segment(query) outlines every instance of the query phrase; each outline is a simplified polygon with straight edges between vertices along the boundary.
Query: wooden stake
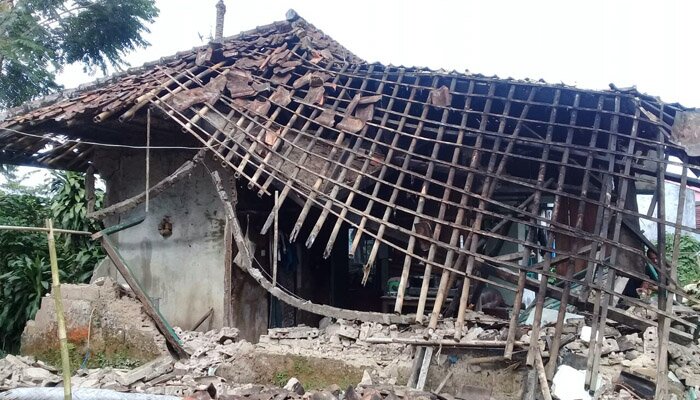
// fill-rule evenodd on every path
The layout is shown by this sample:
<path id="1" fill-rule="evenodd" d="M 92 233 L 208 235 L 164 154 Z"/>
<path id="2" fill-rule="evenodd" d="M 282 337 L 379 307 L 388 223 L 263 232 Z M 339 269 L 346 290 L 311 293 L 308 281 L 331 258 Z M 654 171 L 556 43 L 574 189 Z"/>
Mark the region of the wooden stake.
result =
<path id="1" fill-rule="evenodd" d="M 69 351 L 68 346 L 66 329 L 59 276 L 58 264 L 56 252 L 54 234 L 52 220 L 47 218 L 46 223 L 48 231 L 48 243 L 52 281 L 52 294 L 54 298 L 56 312 L 59 342 L 60 342 L 60 350 L 62 365 L 62 369 L 64 392 L 64 400 L 72 400 L 71 385 L 71 372 Z"/>
<path id="2" fill-rule="evenodd" d="M 273 277 L 272 282 L 273 286 L 276 286 L 277 279 L 278 261 L 278 245 L 279 229 L 278 225 L 279 211 L 279 192 L 275 190 L 274 203 L 274 227 L 273 250 Z"/>
<path id="3" fill-rule="evenodd" d="M 666 240 L 665 223 L 665 182 L 664 178 L 666 165 L 660 162 L 664 153 L 664 137 L 661 131 L 659 131 L 659 143 L 656 150 L 659 162 L 657 164 L 657 216 L 660 220 L 657 224 L 657 239 L 658 245 L 657 254 L 658 262 L 656 267 L 658 271 L 661 283 L 665 286 L 669 285 L 669 282 L 665 260 L 665 244 Z M 670 319 L 661 314 L 658 314 L 658 326 L 657 330 L 658 346 L 656 355 L 657 369 L 657 378 L 655 398 L 662 399 L 666 399 L 668 395 L 668 346 L 670 323 Z M 667 290 L 659 286 L 658 295 L 658 308 L 667 312 L 672 312 L 672 296 L 668 296 Z M 672 270 L 676 264 L 672 263 Z M 684 201 L 684 193 L 682 196 Z"/>
<path id="4" fill-rule="evenodd" d="M 534 361 L 538 376 L 539 380 L 540 386 L 544 400 L 552 400 L 552 398 L 544 367 L 541 353 L 539 348 L 534 349 Z"/>
<path id="5" fill-rule="evenodd" d="M 425 352 L 417 382 L 416 389 L 420 390 L 424 389 L 427 378 L 428 373 L 434 350 L 433 346 L 425 347 Z"/>
<path id="6" fill-rule="evenodd" d="M 547 379 L 552 379 L 556 370 L 558 354 L 561 346 L 561 337 L 563 329 L 565 316 L 570 294 L 571 285 L 570 280 L 572 279 L 575 266 L 572 259 L 568 264 L 566 274 L 567 279 L 562 296 L 555 326 L 555 334 L 553 338 L 549 353 L 549 360 L 546 367 L 546 373 Z"/>
<path id="7" fill-rule="evenodd" d="M 150 190 L 150 151 L 151 129 L 151 110 L 149 107 L 147 110 L 146 143 L 145 174 L 145 211 L 147 214 L 149 210 Z"/>
<path id="8" fill-rule="evenodd" d="M 86 171 L 85 180 L 85 193 L 87 205 L 87 214 L 93 213 L 95 209 L 96 200 L 95 189 L 95 181 L 94 168 L 91 164 Z"/>

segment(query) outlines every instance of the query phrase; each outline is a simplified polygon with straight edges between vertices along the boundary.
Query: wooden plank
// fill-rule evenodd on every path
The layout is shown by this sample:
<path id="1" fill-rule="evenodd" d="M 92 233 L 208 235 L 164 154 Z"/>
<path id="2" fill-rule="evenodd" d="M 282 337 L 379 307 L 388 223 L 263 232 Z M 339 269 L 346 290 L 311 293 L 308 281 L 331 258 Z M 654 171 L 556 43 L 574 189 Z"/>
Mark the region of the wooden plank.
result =
<path id="1" fill-rule="evenodd" d="M 552 398 L 544 367 L 542 357 L 539 346 L 535 349 L 534 362 L 538 377 L 541 390 L 544 400 L 552 400 Z"/>
<path id="2" fill-rule="evenodd" d="M 202 161 L 205 151 L 200 149 L 200 152 L 191 160 L 184 163 L 173 173 L 151 187 L 148 191 L 149 198 L 152 199 L 184 178 L 188 177 L 192 170 Z M 134 208 L 146 200 L 146 191 L 142 193 L 114 204 L 110 206 L 88 214 L 89 218 L 100 220 L 112 215 L 126 212 Z"/>
<path id="3" fill-rule="evenodd" d="M 233 272 L 232 268 L 233 260 L 233 246 L 232 229 L 230 221 L 226 219 L 224 230 L 224 287 L 223 322 L 224 326 L 232 326 L 233 322 Z"/>
<path id="4" fill-rule="evenodd" d="M 407 382 L 407 387 L 411 388 L 415 388 L 417 383 L 423 361 L 424 356 L 426 347 L 424 346 L 415 346 L 415 354 L 410 375 Z"/>
<path id="5" fill-rule="evenodd" d="M 668 347 L 670 324 L 670 319 L 659 313 L 657 330 L 658 348 L 656 355 L 657 369 L 656 391 L 655 398 L 664 399 L 668 398 Z M 657 224 L 657 269 L 660 281 L 667 286 L 669 285 L 668 275 L 666 265 L 666 228 L 662 221 Z M 657 166 L 657 187 L 656 185 L 658 207 L 657 212 L 658 219 L 665 222 L 665 179 L 664 181 L 665 165 L 658 161 Z M 658 308 L 663 309 L 668 312 L 672 310 L 672 296 L 668 296 L 667 290 L 663 288 L 659 287 L 658 294 Z M 659 131 L 659 142 L 656 148 L 656 155 L 659 161 L 664 157 L 665 152 L 664 147 L 664 137 L 660 129 Z M 671 268 L 672 270 L 676 267 L 672 262 Z M 685 191 L 682 195 L 684 201 L 685 195 Z M 681 210 L 683 206 L 679 203 Z"/>
<path id="6" fill-rule="evenodd" d="M 425 347 L 425 353 L 422 362 L 421 368 L 416 386 L 416 389 L 420 390 L 424 389 L 427 378 L 428 373 L 434 350 L 433 346 Z"/>

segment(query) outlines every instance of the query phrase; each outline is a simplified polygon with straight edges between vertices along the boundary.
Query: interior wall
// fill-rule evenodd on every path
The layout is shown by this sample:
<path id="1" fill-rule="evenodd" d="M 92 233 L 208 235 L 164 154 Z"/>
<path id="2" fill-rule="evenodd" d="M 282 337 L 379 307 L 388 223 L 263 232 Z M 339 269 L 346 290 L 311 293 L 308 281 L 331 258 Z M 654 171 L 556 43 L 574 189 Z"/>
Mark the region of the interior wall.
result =
<path id="1" fill-rule="evenodd" d="M 144 222 L 111 236 L 135 277 L 160 311 L 171 325 L 189 329 L 212 307 L 214 311 L 212 317 L 201 329 L 212 329 L 221 327 L 224 323 L 224 253 L 223 239 L 225 224 L 223 208 L 206 169 L 199 165 L 190 175 L 151 200 Z M 145 188 L 145 152 L 140 150 L 120 151 L 109 150 L 96 152 L 94 160 L 98 171 L 107 183 L 106 206 L 141 193 Z M 185 161 L 194 156 L 193 152 L 176 153 L 170 150 L 166 152 L 161 150 L 151 153 L 150 184 L 156 183 L 174 171 Z M 145 205 L 141 204 L 129 212 L 108 218 L 105 222 L 108 227 L 145 214 Z M 163 237 L 159 232 L 159 226 L 165 217 L 170 219 L 172 226 L 172 235 Z"/>

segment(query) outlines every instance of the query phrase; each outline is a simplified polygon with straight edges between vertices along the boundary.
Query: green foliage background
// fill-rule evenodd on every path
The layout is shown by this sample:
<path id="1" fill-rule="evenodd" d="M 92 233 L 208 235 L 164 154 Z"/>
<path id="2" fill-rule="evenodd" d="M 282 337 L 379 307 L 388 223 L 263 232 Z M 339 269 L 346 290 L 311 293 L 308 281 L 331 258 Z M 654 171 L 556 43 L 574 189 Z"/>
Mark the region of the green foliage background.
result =
<path id="1" fill-rule="evenodd" d="M 60 88 L 55 79 L 63 65 L 78 62 L 88 70 L 101 69 L 104 73 L 109 65 L 119 69 L 124 66 L 122 59 L 126 52 L 148 45 L 143 35 L 148 32 L 146 24 L 153 22 L 158 13 L 154 0 L 1 0 L 0 5 L 0 107 L 12 107 L 38 96 L 47 94 Z"/>
<path id="2" fill-rule="evenodd" d="M 678 280 L 681 287 L 691 283 L 700 282 L 700 241 L 689 235 L 680 235 L 680 242 L 678 268 Z M 673 253 L 673 249 L 674 237 L 670 234 L 666 236 L 666 259 L 671 260 Z"/>
<path id="3" fill-rule="evenodd" d="M 40 305 L 41 299 L 49 290 L 51 281 L 47 239 L 46 234 L 16 231 L 0 231 L 0 353 L 18 351 L 20 336 L 26 321 L 33 318 Z M 48 184 L 32 189 L 22 188 L 11 180 L 0 191 L 0 225 L 29 226 L 45 226 L 45 218 L 53 218 L 55 228 L 95 231 L 100 229 L 100 225 L 87 219 L 87 206 L 84 185 L 85 178 L 83 174 L 72 172 L 55 172 Z M 56 237 L 59 266 L 62 282 L 75 283 L 88 281 L 95 265 L 103 256 L 101 247 L 87 237 L 61 234 Z M 96 208 L 102 205 L 103 191 L 97 190 Z"/>

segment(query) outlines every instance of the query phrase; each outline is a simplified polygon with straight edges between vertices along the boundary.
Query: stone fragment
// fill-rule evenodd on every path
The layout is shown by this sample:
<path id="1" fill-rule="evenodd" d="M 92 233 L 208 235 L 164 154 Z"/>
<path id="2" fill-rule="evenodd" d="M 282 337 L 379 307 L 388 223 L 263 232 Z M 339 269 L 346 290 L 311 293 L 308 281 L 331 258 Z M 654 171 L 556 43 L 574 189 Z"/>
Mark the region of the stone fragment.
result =
<path id="1" fill-rule="evenodd" d="M 571 351 L 579 351 L 582 349 L 582 345 L 580 341 L 574 341 L 565 345 L 564 348 L 565 348 Z"/>
<path id="2" fill-rule="evenodd" d="M 140 380 L 144 381 L 155 378 L 168 372 L 172 371 L 174 361 L 170 355 L 165 355 L 143 365 L 126 373 L 118 378 L 118 382 L 122 385 L 129 386 Z"/>
<path id="3" fill-rule="evenodd" d="M 630 350 L 625 353 L 625 359 L 628 360 L 634 360 L 640 356 L 641 354 L 639 351 L 635 350 Z"/>
<path id="4" fill-rule="evenodd" d="M 52 374 L 48 371 L 42 368 L 32 367 L 28 367 L 22 372 L 23 380 L 38 384 L 43 382 L 48 379 L 52 378 Z"/>
<path id="5" fill-rule="evenodd" d="M 287 383 L 284 387 L 284 389 L 288 391 L 293 392 L 299 395 L 304 395 L 305 391 L 302 384 L 301 383 L 298 379 L 293 377 Z"/>
<path id="6" fill-rule="evenodd" d="M 470 328 L 466 335 L 464 336 L 464 340 L 467 341 L 473 340 L 477 340 L 479 337 L 484 331 L 484 329 L 478 326 L 473 326 L 475 327 Z"/>
<path id="7" fill-rule="evenodd" d="M 691 387 L 700 387 L 700 375 L 694 374 L 692 375 L 686 376 L 685 381 L 685 385 Z"/>
<path id="8" fill-rule="evenodd" d="M 655 381 L 656 379 L 657 373 L 656 368 L 652 367 L 640 366 L 631 365 L 630 371 L 634 374 L 641 376 L 650 380 Z"/>
<path id="9" fill-rule="evenodd" d="M 83 381 L 82 382 L 78 387 L 85 388 L 98 388 L 100 383 L 99 379 L 98 379 L 90 378 L 92 379 L 87 379 Z"/>
<path id="10" fill-rule="evenodd" d="M 319 322 L 319 328 L 320 330 L 324 330 L 333 323 L 333 319 L 330 317 L 323 317 Z"/>
<path id="11" fill-rule="evenodd" d="M 337 333 L 339 336 L 351 339 L 356 339 L 358 338 L 360 333 L 359 329 L 355 328 L 354 326 L 348 325 L 340 325 L 338 330 Z"/>
<path id="12" fill-rule="evenodd" d="M 353 386 L 350 385 L 347 389 L 344 396 L 343 400 L 361 400 L 360 396 L 358 394 L 355 390 Z"/>
<path id="13" fill-rule="evenodd" d="M 326 390 L 331 393 L 336 397 L 339 397 L 342 390 L 339 385 L 335 384 L 331 384 Z"/>
<path id="14" fill-rule="evenodd" d="M 621 336 L 616 339 L 618 346 L 619 351 L 624 352 L 630 350 L 635 349 L 637 345 L 641 345 L 641 339 L 637 333 Z"/>
<path id="15" fill-rule="evenodd" d="M 328 391 L 315 391 L 311 393 L 310 400 L 337 400 L 337 398 L 335 395 Z"/>
<path id="16" fill-rule="evenodd" d="M 232 342 L 236 341 L 239 334 L 239 330 L 235 328 L 227 327 L 222 327 L 218 332 L 216 341 L 221 344 L 226 342 L 227 340 L 231 340 Z"/>
<path id="17" fill-rule="evenodd" d="M 568 366 L 564 365 L 558 368 L 553 379 L 551 390 L 553 396 L 561 400 L 568 400 L 583 399 L 588 400 L 592 398 L 588 392 L 584 387 L 585 378 L 586 374 L 585 370 L 577 370 Z M 597 387 L 598 383 L 594 386 Z"/>
<path id="18" fill-rule="evenodd" d="M 363 391 L 362 400 L 382 400 L 382 396 L 380 392 L 378 390 L 374 389 L 367 389 Z"/>
<path id="19" fill-rule="evenodd" d="M 370 373 L 366 370 L 363 371 L 363 376 L 361 381 L 359 384 L 359 386 L 369 386 L 373 385 L 372 379 Z"/>
<path id="20" fill-rule="evenodd" d="M 319 331 L 317 328 L 313 328 L 302 326 L 297 327 L 285 328 L 276 328 L 268 330 L 268 336 L 272 339 L 308 339 L 317 338 L 319 335 Z"/>
<path id="21" fill-rule="evenodd" d="M 601 355 L 605 355 L 610 353 L 613 352 L 619 351 L 619 348 L 616 340 L 614 339 L 605 339 L 602 344 L 601 351 Z"/>

